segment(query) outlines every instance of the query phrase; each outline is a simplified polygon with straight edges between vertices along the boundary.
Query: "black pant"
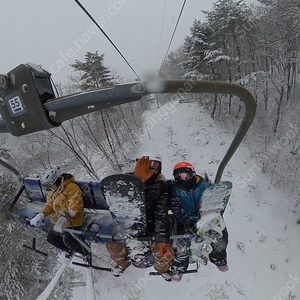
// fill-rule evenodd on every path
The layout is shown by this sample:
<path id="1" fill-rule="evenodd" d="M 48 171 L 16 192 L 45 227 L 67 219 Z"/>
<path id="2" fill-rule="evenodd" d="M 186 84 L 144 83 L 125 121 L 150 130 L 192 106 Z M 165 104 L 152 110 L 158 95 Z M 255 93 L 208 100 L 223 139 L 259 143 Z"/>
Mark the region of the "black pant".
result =
<path id="1" fill-rule="evenodd" d="M 190 246 L 191 244 L 190 239 L 185 238 L 177 239 L 177 244 L 172 246 L 176 247 L 174 248 L 175 253 L 175 258 L 172 264 L 173 270 L 179 270 L 181 273 L 187 270 L 189 264 Z M 222 266 L 227 264 L 227 253 L 226 249 L 228 244 L 228 233 L 226 227 L 222 232 L 223 236 L 217 239 L 217 242 L 211 244 L 213 249 L 209 256 L 210 261 L 217 266 Z M 186 228 L 186 230 L 182 229 L 185 227 L 178 225 L 178 234 L 183 234 L 189 232 Z"/>
<path id="2" fill-rule="evenodd" d="M 189 238 L 180 238 L 179 240 L 178 238 L 176 245 L 172 245 L 175 253 L 175 257 L 171 265 L 171 266 L 170 270 L 173 272 L 177 272 L 181 273 L 185 272 L 188 268 L 189 264 L 190 252 L 190 248 L 191 242 Z"/>
<path id="3" fill-rule="evenodd" d="M 228 233 L 226 227 L 222 232 L 223 236 L 220 238 L 218 238 L 216 243 L 212 243 L 213 251 L 209 254 L 209 258 L 211 262 L 217 266 L 222 266 L 227 264 L 227 254 L 226 250 L 228 243 Z"/>
<path id="4" fill-rule="evenodd" d="M 75 239 L 69 232 L 59 233 L 50 228 L 48 232 L 47 240 L 49 243 L 63 251 L 68 252 L 71 250 L 82 254 L 85 255 L 87 254 L 87 250 L 80 243 L 80 242 Z"/>

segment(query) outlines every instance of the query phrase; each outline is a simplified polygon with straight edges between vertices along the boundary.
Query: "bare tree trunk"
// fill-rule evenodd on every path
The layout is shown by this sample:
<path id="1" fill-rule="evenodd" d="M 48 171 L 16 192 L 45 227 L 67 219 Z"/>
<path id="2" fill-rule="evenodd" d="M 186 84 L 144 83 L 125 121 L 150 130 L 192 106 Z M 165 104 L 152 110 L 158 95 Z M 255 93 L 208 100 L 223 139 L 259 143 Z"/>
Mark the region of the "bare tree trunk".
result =
<path id="1" fill-rule="evenodd" d="M 267 111 L 268 109 L 269 92 L 269 84 L 267 80 L 266 80 L 265 84 L 264 97 L 264 110 Z"/>
<path id="2" fill-rule="evenodd" d="M 110 117 L 109 112 L 110 111 L 106 110 L 106 114 L 107 120 L 113 133 L 114 137 L 118 147 L 118 155 L 117 154 L 114 146 L 114 152 L 116 160 L 116 162 L 119 166 L 118 160 L 118 157 L 121 155 L 123 160 L 125 157 L 122 151 L 122 144 L 119 138 L 118 132 L 115 127 L 115 126 L 112 122 Z"/>
<path id="3" fill-rule="evenodd" d="M 74 154 L 76 158 L 80 163 L 87 171 L 90 175 L 98 180 L 99 180 L 99 178 L 97 174 L 89 160 L 86 154 L 82 152 L 80 146 L 77 141 L 75 136 L 74 135 L 74 131 L 72 135 L 63 125 L 61 125 L 61 129 L 62 129 L 65 135 L 64 137 L 57 134 L 53 131 L 52 130 L 48 130 L 50 133 L 64 145 Z"/>
<path id="4" fill-rule="evenodd" d="M 101 114 L 103 127 L 105 136 L 108 143 L 109 147 L 111 151 L 111 155 L 113 159 L 112 161 L 114 162 L 114 169 L 116 169 L 116 171 L 121 171 L 121 169 L 119 165 L 117 160 L 115 148 L 109 132 L 109 128 L 107 126 L 103 112 L 103 110 L 100 111 Z"/>
<path id="5" fill-rule="evenodd" d="M 119 106 L 119 110 L 121 114 L 122 118 L 123 123 L 124 122 L 126 129 L 127 127 L 128 133 L 129 135 L 131 140 L 134 145 L 136 144 L 134 140 L 134 137 L 132 133 L 132 129 L 129 125 L 127 121 L 124 113 L 121 106 Z M 134 123 L 136 128 L 138 128 L 138 127 L 135 121 L 135 117 L 132 113 L 132 119 L 131 119 Z M 133 114 L 132 110 L 131 111 Z"/>
<path id="6" fill-rule="evenodd" d="M 219 95 L 215 94 L 214 99 L 213 109 L 211 115 L 212 118 L 214 118 L 217 105 L 218 96 Z"/>
<path id="7" fill-rule="evenodd" d="M 284 87 L 282 86 L 281 88 L 279 101 L 277 106 L 276 117 L 275 124 L 274 128 L 273 133 L 276 133 L 278 129 L 279 123 L 281 116 L 281 109 L 283 100 L 284 92 Z"/>
<path id="8" fill-rule="evenodd" d="M 115 162 L 113 158 L 112 157 L 111 152 L 108 152 L 106 148 L 107 148 L 106 143 L 106 139 L 102 138 L 99 135 L 98 129 L 95 130 L 88 120 L 84 117 L 85 128 L 82 127 L 82 130 L 85 135 L 87 135 L 88 139 L 95 145 L 97 150 L 99 150 L 101 156 L 104 156 L 105 158 L 112 167 L 114 170 L 116 167 Z M 101 116 L 101 123 L 103 122 Z M 100 132 L 104 132 L 103 130 Z"/>
<path id="9" fill-rule="evenodd" d="M 119 110 L 121 114 L 122 123 L 124 124 L 124 128 L 127 130 L 127 134 L 128 135 L 124 134 L 125 139 L 129 140 L 127 139 L 129 138 L 130 140 L 132 145 L 135 146 L 136 146 L 136 142 L 135 138 L 133 134 L 134 131 L 133 124 L 135 125 L 135 129 L 137 129 L 136 122 L 134 122 L 135 116 L 132 116 L 131 123 L 130 121 L 131 126 L 130 126 L 128 121 L 127 123 L 126 117 L 123 110 L 122 110 L 121 106 L 119 106 Z M 120 128 L 119 129 L 120 131 Z"/>
<path id="10" fill-rule="evenodd" d="M 232 111 L 232 95 L 229 95 L 229 100 L 228 111 L 229 116 L 230 115 Z"/>

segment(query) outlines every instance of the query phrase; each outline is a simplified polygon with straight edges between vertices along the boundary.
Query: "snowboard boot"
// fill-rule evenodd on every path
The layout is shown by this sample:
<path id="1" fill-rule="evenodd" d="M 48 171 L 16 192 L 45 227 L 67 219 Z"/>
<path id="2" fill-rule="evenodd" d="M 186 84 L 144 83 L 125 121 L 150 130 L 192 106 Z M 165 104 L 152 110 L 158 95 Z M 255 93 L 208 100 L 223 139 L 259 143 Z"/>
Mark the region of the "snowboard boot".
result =
<path id="1" fill-rule="evenodd" d="M 180 282 L 182 280 L 183 274 L 184 273 L 178 272 L 173 272 L 171 276 L 172 281 L 175 282 Z"/>
<path id="2" fill-rule="evenodd" d="M 201 256 L 198 256 L 198 262 L 203 265 L 206 266 L 208 264 L 208 260 L 209 260 L 207 256 L 203 255 L 199 255 Z"/>
<path id="3" fill-rule="evenodd" d="M 70 259 L 71 259 L 75 252 L 72 250 L 68 250 L 65 254 L 65 258 Z"/>
<path id="4" fill-rule="evenodd" d="M 167 282 L 171 282 L 172 281 L 172 277 L 170 273 L 171 272 L 167 272 L 165 273 L 161 273 L 161 275 L 165 281 L 166 280 Z"/>
<path id="5" fill-rule="evenodd" d="M 114 266 L 116 267 L 112 268 L 111 273 L 114 275 L 112 276 L 118 277 L 123 274 L 123 273 L 125 269 L 123 269 L 123 268 L 119 266 Z"/>
<path id="6" fill-rule="evenodd" d="M 82 254 L 82 258 L 84 262 L 85 261 L 89 266 L 92 266 L 92 254 L 87 252 L 88 253 Z"/>
<path id="7" fill-rule="evenodd" d="M 217 266 L 218 270 L 224 273 L 225 271 L 226 273 L 229 269 L 229 267 L 227 264 L 222 266 Z"/>

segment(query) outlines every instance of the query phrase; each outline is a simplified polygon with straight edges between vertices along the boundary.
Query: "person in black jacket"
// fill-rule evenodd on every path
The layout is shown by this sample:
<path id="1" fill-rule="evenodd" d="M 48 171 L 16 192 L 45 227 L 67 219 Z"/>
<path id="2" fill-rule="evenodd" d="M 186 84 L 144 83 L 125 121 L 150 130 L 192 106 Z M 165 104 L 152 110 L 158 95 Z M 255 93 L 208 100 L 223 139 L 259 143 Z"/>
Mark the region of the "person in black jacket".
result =
<path id="1" fill-rule="evenodd" d="M 170 236 L 169 229 L 168 206 L 169 202 L 169 194 L 164 183 L 165 178 L 161 172 L 162 164 L 161 156 L 157 153 L 150 151 L 143 154 L 137 161 L 133 175 L 144 181 L 145 187 L 146 215 L 147 223 L 147 236 L 153 236 L 155 239 L 151 246 L 152 253 L 150 252 L 151 256 L 153 256 L 153 265 L 157 272 L 161 273 L 164 278 L 168 281 L 171 281 L 168 271 L 174 256 L 171 243 L 169 239 Z M 125 244 L 110 240 L 107 244 L 107 249 L 110 254 L 112 259 L 116 262 L 117 266 L 113 269 L 113 274 L 118 277 L 131 263 L 135 266 L 136 262 L 127 260 L 128 250 Z M 150 257 L 145 257 L 145 261 L 151 261 Z M 145 263 L 144 267 L 150 266 Z M 139 263 L 139 267 L 143 262 L 143 261 Z"/>

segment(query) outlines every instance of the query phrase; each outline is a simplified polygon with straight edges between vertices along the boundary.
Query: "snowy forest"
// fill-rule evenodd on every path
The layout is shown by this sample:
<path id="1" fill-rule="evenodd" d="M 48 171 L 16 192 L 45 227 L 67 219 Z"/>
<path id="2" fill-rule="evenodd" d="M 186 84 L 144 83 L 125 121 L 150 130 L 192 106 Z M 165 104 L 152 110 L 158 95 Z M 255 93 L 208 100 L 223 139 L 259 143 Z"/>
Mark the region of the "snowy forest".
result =
<path id="1" fill-rule="evenodd" d="M 300 55 L 300 0 L 259 0 L 256 5 L 247 5 L 245 1 L 217 0 L 210 11 L 205 11 L 205 21 L 194 20 L 190 28 L 190 33 L 182 42 L 182 46 L 168 54 L 158 70 L 158 78 L 164 80 L 173 79 L 221 81 L 239 84 L 248 89 L 253 95 L 257 103 L 257 113 L 253 124 L 244 142 L 249 148 L 252 154 L 252 168 L 240 179 L 240 183 L 250 181 L 255 174 L 260 172 L 268 175 L 271 183 L 286 190 L 295 206 L 295 210 L 299 210 L 300 200 L 300 107 L 299 103 L 300 91 L 299 61 Z M 143 121 L 143 113 L 147 106 L 147 98 L 140 101 L 126 104 L 103 110 L 68 121 L 58 128 L 16 138 L 2 133 L 0 139 L 1 166 L 0 187 L 2 196 L 0 202 L 3 203 L 16 192 L 23 176 L 37 177 L 46 167 L 59 165 L 76 175 L 77 179 L 98 180 L 110 174 L 130 171 L 131 164 L 140 145 L 140 134 L 147 134 L 147 128 Z M 42 257 L 33 252 L 25 250 L 21 245 L 30 243 L 30 237 L 20 225 L 11 222 L 3 216 L 0 226 L 0 237 L 1 241 L 0 256 L 1 261 L 0 274 L 2 282 L 0 289 L 0 300 L 33 299 L 41 292 L 56 269 L 57 250 L 48 246 L 42 234 L 38 241 L 38 247 L 47 249 L 48 257 Z M 88 89 L 109 86 L 123 82 L 122 75 L 118 71 L 105 66 L 105 54 L 87 52 L 84 61 L 74 61 L 71 65 L 75 71 L 70 75 L 68 84 L 56 83 L 57 96 L 60 96 Z M 243 105 L 232 96 L 216 95 L 192 95 L 187 97 L 198 97 L 200 105 L 206 108 L 212 119 L 235 133 L 243 114 Z M 59 295 L 59 299 L 70 299 L 72 291 L 72 281 L 81 275 L 69 268 L 64 279 L 66 284 L 58 286 L 51 299 Z M 159 107 L 171 100 L 171 95 L 157 95 Z M 20 207 L 27 202 L 24 195 Z"/>
<path id="2" fill-rule="evenodd" d="M 258 109 L 255 123 L 247 140 L 250 149 L 253 155 L 254 172 L 261 172 L 269 174 L 271 180 L 274 185 L 286 187 L 297 205 L 299 201 L 299 151 L 300 147 L 299 128 L 299 35 L 300 28 L 299 17 L 300 1 L 276 1 L 260 0 L 260 5 L 248 7 L 243 1 L 225 1 L 215 2 L 212 10 L 206 12 L 206 23 L 195 20 L 182 47 L 171 53 L 161 67 L 159 71 L 161 77 L 171 79 L 182 78 L 204 80 L 217 80 L 236 83 L 250 90 L 256 99 Z M 211 117 L 231 127 L 232 119 L 240 118 L 241 112 L 241 105 L 228 96 L 225 102 L 220 96 L 216 95 L 207 103 L 211 109 Z M 247 175 L 251 178 L 251 172 Z"/>

